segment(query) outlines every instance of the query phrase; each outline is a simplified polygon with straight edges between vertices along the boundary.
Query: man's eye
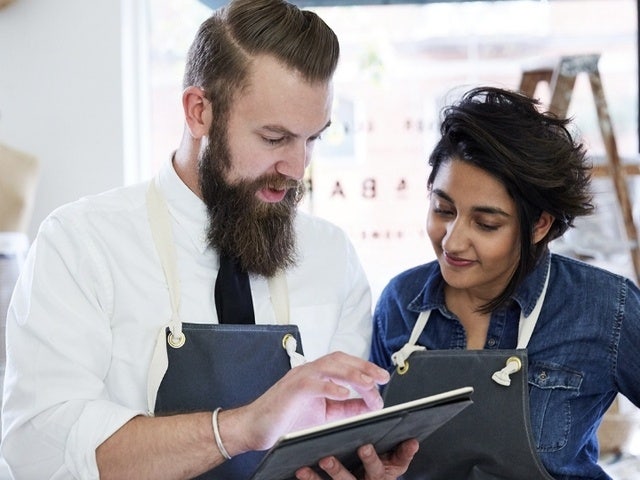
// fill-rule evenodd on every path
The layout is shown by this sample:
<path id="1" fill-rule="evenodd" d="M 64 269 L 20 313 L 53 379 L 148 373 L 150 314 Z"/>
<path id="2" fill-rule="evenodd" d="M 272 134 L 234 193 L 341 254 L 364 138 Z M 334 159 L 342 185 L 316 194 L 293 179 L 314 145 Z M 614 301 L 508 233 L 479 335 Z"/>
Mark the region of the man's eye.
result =
<path id="1" fill-rule="evenodd" d="M 263 140 L 269 144 L 270 145 L 277 145 L 283 142 L 284 138 L 284 137 L 275 138 L 263 137 Z"/>

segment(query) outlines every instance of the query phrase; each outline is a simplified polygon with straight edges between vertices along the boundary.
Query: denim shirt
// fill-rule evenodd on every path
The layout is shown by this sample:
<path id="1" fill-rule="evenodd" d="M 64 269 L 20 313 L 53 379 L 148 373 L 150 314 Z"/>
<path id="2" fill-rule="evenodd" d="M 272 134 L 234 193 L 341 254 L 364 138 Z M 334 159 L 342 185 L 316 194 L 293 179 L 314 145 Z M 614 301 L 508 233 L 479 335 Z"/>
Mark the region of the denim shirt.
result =
<path id="1" fill-rule="evenodd" d="M 549 253 L 517 290 L 509 307 L 492 313 L 484 349 L 512 349 L 516 348 L 520 311 L 530 314 L 543 288 L 548 262 L 551 262 L 549 285 L 539 318 L 528 346 L 531 424 L 536 448 L 545 468 L 555 479 L 610 479 L 598 465 L 597 429 L 604 414 L 619 391 L 636 405 L 640 405 L 640 290 L 628 279 L 573 259 Z M 405 344 L 421 311 L 432 310 L 430 320 L 416 343 L 430 349 L 466 349 L 465 329 L 455 315 L 446 308 L 444 300 L 444 281 L 436 261 L 405 271 L 391 280 L 382 293 L 375 310 L 371 360 L 390 371 L 394 368 L 390 356 Z"/>

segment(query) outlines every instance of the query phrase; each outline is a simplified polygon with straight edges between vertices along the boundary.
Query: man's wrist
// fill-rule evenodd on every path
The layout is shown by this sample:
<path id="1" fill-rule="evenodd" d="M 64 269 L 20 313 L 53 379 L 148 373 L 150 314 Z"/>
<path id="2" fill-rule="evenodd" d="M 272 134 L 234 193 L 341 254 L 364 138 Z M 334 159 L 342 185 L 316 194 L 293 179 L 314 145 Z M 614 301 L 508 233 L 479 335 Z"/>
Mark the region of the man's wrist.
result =
<path id="1" fill-rule="evenodd" d="M 218 449 L 221 454 L 226 460 L 230 460 L 232 458 L 227 451 L 222 440 L 220 433 L 218 419 L 218 414 L 222 408 L 218 407 L 213 411 L 212 416 L 212 424 L 214 435 L 215 442 Z"/>
<path id="2" fill-rule="evenodd" d="M 228 456 L 232 458 L 241 454 L 255 449 L 254 442 L 251 441 L 253 436 L 252 431 L 252 424 L 244 421 L 245 416 L 244 407 L 229 409 L 219 409 L 216 416 L 217 426 L 217 434 L 224 450 Z M 224 454 L 217 444 L 218 449 L 224 458 Z M 216 433 L 214 430 L 214 438 Z"/>

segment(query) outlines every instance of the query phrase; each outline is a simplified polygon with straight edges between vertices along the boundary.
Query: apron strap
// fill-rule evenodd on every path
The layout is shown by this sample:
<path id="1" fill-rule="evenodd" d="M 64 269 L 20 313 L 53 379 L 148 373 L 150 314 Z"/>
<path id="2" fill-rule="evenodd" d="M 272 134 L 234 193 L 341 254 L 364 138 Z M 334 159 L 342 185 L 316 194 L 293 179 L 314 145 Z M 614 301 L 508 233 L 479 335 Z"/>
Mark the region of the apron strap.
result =
<path id="1" fill-rule="evenodd" d="M 148 412 L 153 412 L 156 401 L 157 390 L 168 367 L 168 361 L 165 342 L 174 348 L 180 348 L 184 343 L 186 338 L 182 331 L 182 324 L 179 313 L 181 296 L 179 278 L 177 272 L 177 258 L 168 206 L 159 188 L 159 177 L 157 176 L 149 182 L 146 199 L 148 214 L 153 241 L 159 256 L 169 291 L 171 310 L 171 318 L 168 324 L 163 326 L 158 334 L 148 374 L 147 388 Z M 288 325 L 290 317 L 287 281 L 283 271 L 268 279 L 269 290 L 277 324 L 282 325 Z M 283 340 L 283 345 L 289 355 L 292 368 L 306 362 L 305 357 L 296 352 L 296 339 L 292 337 Z M 166 333 L 168 327 L 170 333 Z"/>
<path id="2" fill-rule="evenodd" d="M 282 271 L 278 271 L 276 275 L 268 278 L 268 284 L 271 297 L 271 300 L 274 311 L 277 324 L 284 325 L 289 325 L 290 316 L 288 292 L 288 287 L 286 277 Z"/>
<path id="3" fill-rule="evenodd" d="M 178 341 L 182 338 L 181 325 L 179 314 L 181 296 L 179 278 L 177 272 L 177 256 L 174 243 L 168 207 L 164 198 L 157 187 L 158 177 L 156 177 L 150 182 L 147 194 L 147 207 L 152 237 L 163 269 L 169 292 L 172 313 L 169 325 L 170 330 Z"/>
<path id="4" fill-rule="evenodd" d="M 185 340 L 179 315 L 180 303 L 181 296 L 179 278 L 177 274 L 177 263 L 175 245 L 171 240 L 173 237 L 167 203 L 157 187 L 158 178 L 157 176 L 149 182 L 146 199 L 149 219 L 153 241 L 160 259 L 169 292 L 171 311 L 171 318 L 168 325 L 163 326 L 158 334 L 148 373 L 147 386 L 148 413 L 152 414 L 154 410 L 158 388 L 167 369 L 168 363 L 165 341 L 173 346 L 177 346 Z M 165 334 L 168 326 L 170 334 Z"/>
<path id="5" fill-rule="evenodd" d="M 521 312 L 519 324 L 518 341 L 516 349 L 524 349 L 527 347 L 532 335 L 544 302 L 549 282 L 551 262 L 549 258 L 544 284 L 540 295 L 533 309 L 527 317 Z M 505 366 L 501 370 L 497 371 L 492 375 L 492 379 L 497 383 L 504 386 L 510 386 L 511 382 L 510 375 L 520 370 L 522 366 L 520 359 L 515 356 L 508 358 Z"/>
<path id="6" fill-rule="evenodd" d="M 549 258 L 547 267 L 544 285 L 539 297 L 534 307 L 529 316 L 525 316 L 522 312 L 520 317 L 518 338 L 517 349 L 522 349 L 526 348 L 529 342 L 536 324 L 542 308 L 546 294 L 549 282 L 551 262 Z"/>
<path id="7" fill-rule="evenodd" d="M 416 345 L 417 340 L 426 326 L 431 310 L 421 311 L 409 337 L 409 339 L 402 348 L 391 355 L 391 360 L 401 374 L 405 372 L 408 368 L 407 360 L 413 352 L 427 350 L 424 346 Z M 551 261 L 549 259 L 547 267 L 544 285 L 542 290 L 531 313 L 526 317 L 522 311 L 520 315 L 517 349 L 525 349 L 529 342 L 538 319 L 544 302 L 549 282 Z M 516 357 L 511 357 L 507 360 L 504 368 L 494 373 L 492 379 L 501 385 L 510 386 L 510 375 L 521 369 L 521 361 Z"/>
<path id="8" fill-rule="evenodd" d="M 425 346 L 416 345 L 417 340 L 424 329 L 430 316 L 431 310 L 420 312 L 420 313 L 409 338 L 408 342 L 398 351 L 392 354 L 391 359 L 393 363 L 398 369 L 400 373 L 406 372 L 408 358 L 413 352 L 426 350 Z"/>

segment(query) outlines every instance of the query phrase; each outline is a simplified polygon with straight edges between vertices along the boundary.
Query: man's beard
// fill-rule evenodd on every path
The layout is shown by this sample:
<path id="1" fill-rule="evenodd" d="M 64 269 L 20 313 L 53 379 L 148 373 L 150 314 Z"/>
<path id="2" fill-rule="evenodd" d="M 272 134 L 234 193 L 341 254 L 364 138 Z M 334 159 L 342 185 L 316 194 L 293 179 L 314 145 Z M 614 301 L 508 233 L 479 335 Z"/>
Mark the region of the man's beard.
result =
<path id="1" fill-rule="evenodd" d="M 296 208 L 304 193 L 304 184 L 277 174 L 264 175 L 253 180 L 243 180 L 232 185 L 227 182 L 224 175 L 229 168 L 230 158 L 229 150 L 226 140 L 227 135 L 218 128 L 216 133 L 210 136 L 211 140 L 203 152 L 199 162 L 199 178 L 203 199 L 207 208 L 209 219 L 207 234 L 208 243 L 222 255 L 238 258 L 243 270 L 268 277 L 295 265 L 296 261 L 296 243 L 294 223 Z M 287 188 L 286 195 L 282 201 L 275 203 L 263 202 L 256 197 L 256 192 L 265 187 L 280 189 Z"/>

